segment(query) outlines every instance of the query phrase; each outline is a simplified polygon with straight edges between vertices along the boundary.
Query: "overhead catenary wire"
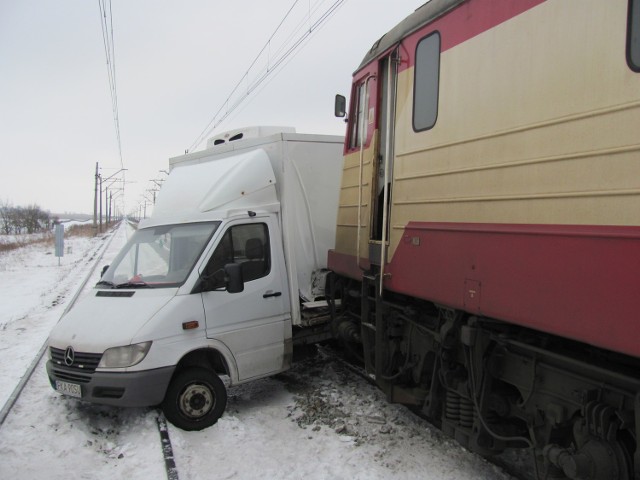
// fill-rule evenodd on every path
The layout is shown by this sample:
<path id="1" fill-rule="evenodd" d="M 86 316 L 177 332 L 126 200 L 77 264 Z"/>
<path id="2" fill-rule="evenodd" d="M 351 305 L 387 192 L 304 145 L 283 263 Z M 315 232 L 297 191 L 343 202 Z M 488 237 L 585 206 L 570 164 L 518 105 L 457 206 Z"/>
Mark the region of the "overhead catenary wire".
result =
<path id="1" fill-rule="evenodd" d="M 256 87 L 254 96 L 246 98 L 242 105 L 238 105 L 239 110 L 235 110 L 236 115 L 240 114 L 251 102 L 254 99 L 273 81 L 276 79 L 279 74 L 301 51 L 305 47 L 304 42 L 309 42 L 312 37 L 326 25 L 326 20 L 322 25 L 318 26 L 313 32 L 304 39 L 302 44 L 298 47 L 297 51 L 293 52 L 279 67 L 278 69 L 271 72 L 270 77 L 261 84 L 259 89 Z M 232 119 L 236 117 L 231 115 L 235 112 L 230 112 L 227 118 Z M 301 23 L 299 28 L 304 27 L 303 23 Z M 334 14 L 336 10 L 334 9 L 330 15 Z"/>
<path id="2" fill-rule="evenodd" d="M 321 14 L 317 20 L 312 21 L 312 14 L 319 10 L 320 6 L 326 0 L 321 0 L 312 7 L 309 1 L 309 13 L 294 30 L 275 53 L 272 62 L 271 55 L 271 43 L 275 36 L 300 0 L 295 0 L 285 15 L 258 54 L 204 129 L 187 150 L 194 150 L 227 118 L 268 78 L 289 62 L 286 60 L 305 44 L 306 40 L 328 20 L 346 0 L 336 0 Z M 249 78 L 251 70 L 263 55 L 266 50 L 269 54 L 266 60 L 267 65 L 255 75 L 253 81 Z M 243 94 L 234 99 L 234 97 L 245 81 L 247 84 Z M 297 38 L 293 38 L 307 22 L 309 26 Z"/>
<path id="3" fill-rule="evenodd" d="M 121 168 L 124 168 L 119 121 L 118 101 L 116 81 L 115 50 L 113 34 L 113 20 L 111 0 L 108 0 L 108 8 L 105 0 L 98 0 L 100 14 L 100 18 L 108 75 L 110 93 L 112 104 L 112 110 L 120 163 Z"/>
<path id="4" fill-rule="evenodd" d="M 241 85 L 243 81 L 247 78 L 252 67 L 255 65 L 266 49 L 270 49 L 271 42 L 279 30 L 300 0 L 295 0 L 265 44 L 248 67 L 245 73 L 237 83 L 223 104 L 219 108 L 211 120 L 196 139 L 188 150 L 192 150 L 198 146 L 209 133 L 212 129 L 211 126 L 216 120 L 218 116 Z"/>

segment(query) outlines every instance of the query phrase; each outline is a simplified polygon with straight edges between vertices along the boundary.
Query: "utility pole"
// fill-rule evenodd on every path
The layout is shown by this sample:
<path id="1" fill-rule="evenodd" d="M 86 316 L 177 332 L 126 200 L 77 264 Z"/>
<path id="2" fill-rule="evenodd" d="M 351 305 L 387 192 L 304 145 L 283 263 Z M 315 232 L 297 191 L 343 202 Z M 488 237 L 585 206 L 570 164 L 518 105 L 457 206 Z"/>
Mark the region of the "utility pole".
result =
<path id="1" fill-rule="evenodd" d="M 106 227 L 105 229 L 109 227 L 109 223 L 111 219 L 111 209 L 109 197 L 112 192 L 113 188 L 109 189 L 110 186 L 115 182 L 121 181 L 123 183 L 122 188 L 123 191 L 125 182 L 123 174 L 123 179 L 113 178 L 121 172 L 128 170 L 127 168 L 122 168 L 111 175 L 105 178 L 100 177 L 100 231 L 102 231 L 102 216 L 103 212 L 102 207 L 103 190 L 104 192 L 105 214 L 105 221 Z"/>
<path id="2" fill-rule="evenodd" d="M 99 227 L 100 225 L 99 231 L 102 232 L 102 213 L 103 215 L 102 208 L 102 177 L 103 176 L 99 175 L 100 189 L 100 214 Z"/>
<path id="3" fill-rule="evenodd" d="M 106 185 L 104 190 L 105 192 L 105 199 L 104 197 L 105 203 L 105 231 L 108 230 L 109 225 L 108 210 L 109 206 L 108 199 L 108 194 L 109 192 L 108 185 Z"/>
<path id="4" fill-rule="evenodd" d="M 97 206 L 98 188 L 98 184 L 99 166 L 97 161 L 96 163 L 96 167 L 94 185 L 94 209 L 93 222 L 94 234 L 96 233 L 95 231 L 97 228 Z"/>

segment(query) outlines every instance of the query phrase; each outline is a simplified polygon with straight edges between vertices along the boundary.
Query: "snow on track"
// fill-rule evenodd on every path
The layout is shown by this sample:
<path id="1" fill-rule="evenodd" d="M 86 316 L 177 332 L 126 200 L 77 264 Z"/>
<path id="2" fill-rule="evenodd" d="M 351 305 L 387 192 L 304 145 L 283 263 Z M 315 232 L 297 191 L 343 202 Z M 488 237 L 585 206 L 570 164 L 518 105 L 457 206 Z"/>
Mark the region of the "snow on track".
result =
<path id="1" fill-rule="evenodd" d="M 342 365 L 321 352 L 297 363 L 292 370 L 278 376 L 230 388 L 227 411 L 215 426 L 200 432 L 185 432 L 170 426 L 171 439 L 181 480 L 194 480 L 205 477 L 205 472 L 216 472 L 209 478 L 228 479 L 276 478 L 281 479 L 363 479 L 421 479 L 425 480 L 506 479 L 510 477 L 483 459 L 468 452 L 402 406 L 387 403 L 380 391 Z"/>
<path id="2" fill-rule="evenodd" d="M 3 379 L 0 383 L 0 405 L 4 405 L 28 367 L 47 338 L 49 332 L 62 314 L 65 304 L 77 290 L 94 264 L 96 256 L 106 238 L 74 237 L 65 238 L 65 253 L 58 266 L 58 259 L 54 254 L 54 247 L 40 244 L 34 244 L 0 255 L 0 361 L 0 370 Z"/>

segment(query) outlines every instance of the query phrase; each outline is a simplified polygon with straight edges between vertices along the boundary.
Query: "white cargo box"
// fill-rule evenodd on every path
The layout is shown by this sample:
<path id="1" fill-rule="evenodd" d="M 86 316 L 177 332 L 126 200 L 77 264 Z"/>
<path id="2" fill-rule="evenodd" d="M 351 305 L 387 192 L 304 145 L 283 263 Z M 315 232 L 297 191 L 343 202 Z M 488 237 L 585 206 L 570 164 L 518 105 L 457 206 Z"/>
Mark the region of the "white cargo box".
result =
<path id="1" fill-rule="evenodd" d="M 148 225 L 224 219 L 250 210 L 280 213 L 285 257 L 289 282 L 293 325 L 300 323 L 299 297 L 304 301 L 315 301 L 311 289 L 313 272 L 326 267 L 327 252 L 334 247 L 337 211 L 342 168 L 343 137 L 293 133 L 289 127 L 286 132 L 272 133 L 274 127 L 255 127 L 248 130 L 252 134 L 269 132 L 267 136 L 255 138 L 245 135 L 239 140 L 222 143 L 203 150 L 170 159 L 170 175 L 161 190 L 151 218 L 144 223 Z"/>

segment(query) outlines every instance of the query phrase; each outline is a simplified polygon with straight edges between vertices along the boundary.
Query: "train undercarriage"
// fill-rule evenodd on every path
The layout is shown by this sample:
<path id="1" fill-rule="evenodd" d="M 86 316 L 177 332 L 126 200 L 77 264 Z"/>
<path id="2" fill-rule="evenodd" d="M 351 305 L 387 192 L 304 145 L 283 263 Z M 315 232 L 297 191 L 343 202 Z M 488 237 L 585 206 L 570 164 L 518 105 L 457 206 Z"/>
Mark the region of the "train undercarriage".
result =
<path id="1" fill-rule="evenodd" d="M 509 448 L 529 448 L 534 456 L 533 476 L 542 479 L 625 480 L 640 477 L 640 456 L 636 436 L 640 428 L 640 368 L 635 359 L 506 323 L 389 292 L 379 295 L 379 276 L 366 276 L 359 282 L 334 275 L 329 278 L 328 295 L 334 333 L 364 365 L 391 402 L 406 404 L 424 414 L 445 433 L 470 450 L 485 456 L 497 455 Z"/>

